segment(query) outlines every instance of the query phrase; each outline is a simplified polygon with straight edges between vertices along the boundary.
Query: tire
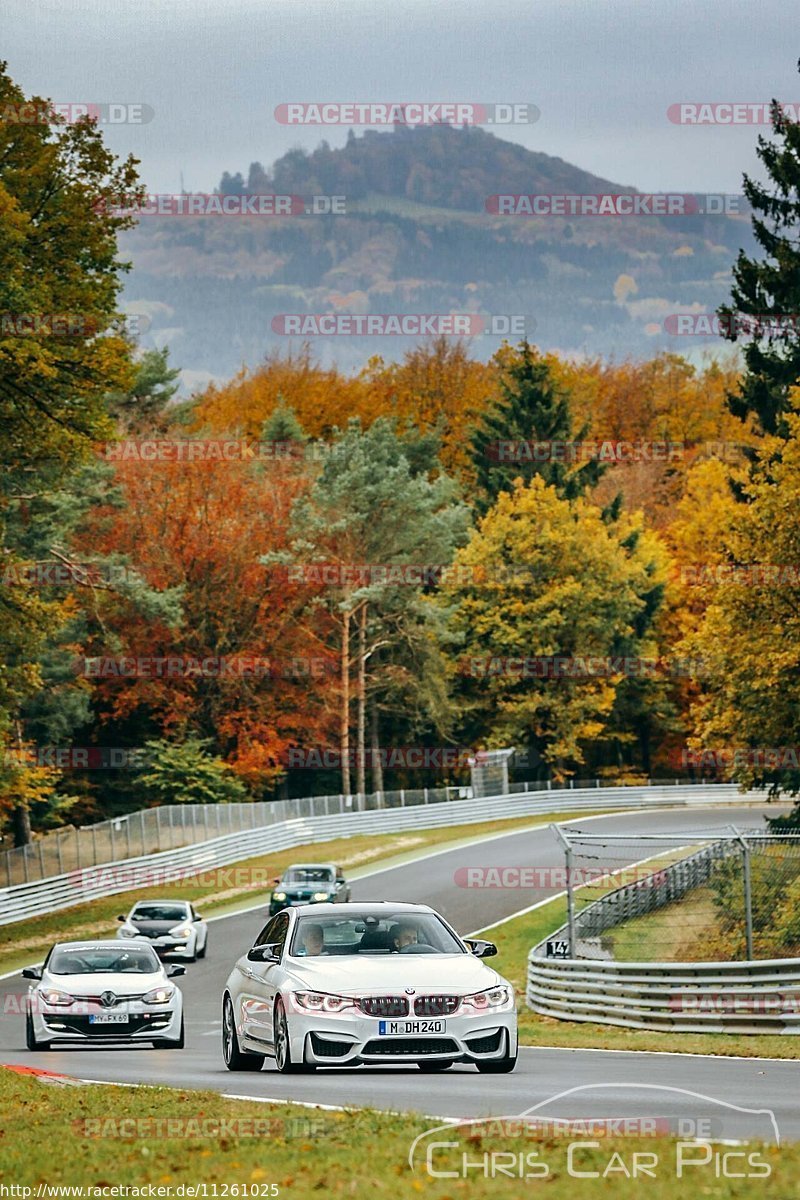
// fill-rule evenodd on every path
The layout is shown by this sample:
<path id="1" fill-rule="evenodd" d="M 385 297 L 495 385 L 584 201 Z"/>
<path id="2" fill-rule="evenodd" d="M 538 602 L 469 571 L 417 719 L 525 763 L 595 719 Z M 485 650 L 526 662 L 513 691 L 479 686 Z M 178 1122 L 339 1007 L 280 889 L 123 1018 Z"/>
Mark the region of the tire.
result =
<path id="1" fill-rule="evenodd" d="M 264 1056 L 247 1052 L 242 1052 L 239 1047 L 238 1038 L 236 1032 L 233 1007 L 230 997 L 226 994 L 223 1005 L 223 1055 L 226 1067 L 231 1071 L 260 1071 L 264 1063 Z"/>
<path id="2" fill-rule="evenodd" d="M 49 1043 L 39 1041 L 36 1037 L 34 1029 L 32 1016 L 29 1012 L 26 1016 L 26 1046 L 29 1051 L 36 1052 L 48 1051 L 51 1048 Z"/>
<path id="3" fill-rule="evenodd" d="M 288 1074 L 311 1073 L 316 1069 L 314 1064 L 298 1063 L 292 1061 L 289 1040 L 288 1024 L 282 1000 L 278 997 L 275 1004 L 274 1017 L 274 1035 L 273 1039 L 276 1067 L 280 1073 Z"/>
<path id="4" fill-rule="evenodd" d="M 446 1070 L 453 1065 L 451 1061 L 444 1061 L 433 1060 L 429 1061 L 421 1061 L 417 1064 L 420 1070 L 424 1073 L 436 1073 Z"/>
<path id="5" fill-rule="evenodd" d="M 184 1019 L 182 1015 L 180 1031 L 178 1040 L 164 1039 L 154 1039 L 153 1044 L 154 1048 L 161 1049 L 183 1049 L 185 1046 L 185 1028 Z"/>
<path id="6" fill-rule="evenodd" d="M 198 950 L 197 955 L 196 954 L 197 959 L 205 959 L 207 951 L 207 936 L 205 941 L 201 950 Z"/>
<path id="7" fill-rule="evenodd" d="M 508 1055 L 498 1059 L 475 1063 L 479 1072 L 488 1074 L 501 1073 L 510 1073 L 515 1069 L 517 1061 L 517 1054 L 512 1056 Z"/>

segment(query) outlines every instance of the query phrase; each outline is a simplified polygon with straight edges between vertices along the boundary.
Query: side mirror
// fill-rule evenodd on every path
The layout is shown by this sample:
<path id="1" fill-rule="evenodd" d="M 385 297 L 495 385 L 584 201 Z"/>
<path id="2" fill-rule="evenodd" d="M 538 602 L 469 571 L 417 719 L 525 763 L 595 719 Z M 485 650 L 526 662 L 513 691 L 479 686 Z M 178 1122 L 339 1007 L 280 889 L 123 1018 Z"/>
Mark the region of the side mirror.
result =
<path id="1" fill-rule="evenodd" d="M 281 881 L 279 876 L 272 879 L 272 886 L 275 887 L 279 885 Z"/>
<path id="2" fill-rule="evenodd" d="M 168 977 L 182 976 L 186 974 L 186 967 L 181 964 L 171 964 L 166 967 L 166 973 Z"/>
<path id="3" fill-rule="evenodd" d="M 21 973 L 24 978 L 35 980 L 41 980 L 43 976 L 42 968 L 34 966 L 35 967 L 27 967 L 23 969 Z"/>
<path id="4" fill-rule="evenodd" d="M 120 922 L 124 922 L 127 920 L 126 916 L 122 915 L 118 915 L 117 919 L 119 923 Z"/>
<path id="5" fill-rule="evenodd" d="M 495 956 L 498 952 L 495 944 L 481 939 L 464 939 L 465 943 L 476 957 L 483 958 Z"/>
<path id="6" fill-rule="evenodd" d="M 251 962 L 273 963 L 279 961 L 279 947 L 275 944 L 266 944 L 262 945 L 254 946 L 248 951 L 246 958 Z"/>

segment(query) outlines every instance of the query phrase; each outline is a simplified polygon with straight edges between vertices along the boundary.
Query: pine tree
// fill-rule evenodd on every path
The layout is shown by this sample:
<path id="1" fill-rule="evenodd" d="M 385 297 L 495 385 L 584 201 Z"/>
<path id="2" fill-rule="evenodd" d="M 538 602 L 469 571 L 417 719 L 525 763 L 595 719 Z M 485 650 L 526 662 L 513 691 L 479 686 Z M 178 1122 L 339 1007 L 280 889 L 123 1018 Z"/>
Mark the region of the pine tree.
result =
<path id="1" fill-rule="evenodd" d="M 752 224 L 755 237 L 765 256 L 762 260 L 751 259 L 741 250 L 733 270 L 732 302 L 717 310 L 723 321 L 724 336 L 732 341 L 744 338 L 743 353 L 746 369 L 737 392 L 727 397 L 731 412 L 744 421 L 753 413 L 762 432 L 787 437 L 785 414 L 789 404 L 789 393 L 800 378 L 800 329 L 791 316 L 800 312 L 800 123 L 785 118 L 777 102 L 773 101 L 772 124 L 775 142 L 759 136 L 757 152 L 771 183 L 763 185 L 744 175 L 743 191 L 753 211 Z M 751 317 L 751 332 L 747 332 L 747 317 Z"/>
<path id="2" fill-rule="evenodd" d="M 512 492 L 516 478 L 522 478 L 527 485 L 537 474 L 564 499 L 574 499 L 596 484 L 604 471 L 603 463 L 590 459 L 577 465 L 569 460 L 569 445 L 585 439 L 588 427 L 573 435 L 569 394 L 556 382 L 546 361 L 527 342 L 523 342 L 501 375 L 502 398 L 496 409 L 488 414 L 473 435 L 471 453 L 475 469 L 478 492 L 476 507 L 484 515 L 502 492 Z M 538 457 L 531 452 L 532 443 L 550 443 L 551 452 Z"/>

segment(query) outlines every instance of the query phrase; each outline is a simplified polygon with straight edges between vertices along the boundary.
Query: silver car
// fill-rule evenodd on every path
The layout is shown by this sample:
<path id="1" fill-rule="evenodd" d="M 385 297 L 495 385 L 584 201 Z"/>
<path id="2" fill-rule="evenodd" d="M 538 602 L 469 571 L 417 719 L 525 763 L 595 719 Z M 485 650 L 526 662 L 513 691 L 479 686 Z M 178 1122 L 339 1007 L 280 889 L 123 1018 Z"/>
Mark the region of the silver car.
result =
<path id="1" fill-rule="evenodd" d="M 97 1044 L 150 1042 L 157 1048 L 183 1049 L 184 1043 L 183 997 L 179 988 L 171 982 L 171 977 L 184 974 L 185 967 L 178 965 L 164 966 L 151 946 L 138 940 L 60 942 L 52 947 L 42 967 L 27 967 L 21 974 L 31 982 L 26 999 L 26 1044 L 30 1051 L 46 1050 L 59 1043 L 92 1043 Z"/>
<path id="2" fill-rule="evenodd" d="M 116 935 L 123 939 L 140 937 L 149 941 L 158 954 L 176 954 L 190 961 L 207 956 L 208 927 L 189 901 L 177 900 L 151 899 L 137 902 L 126 916 L 121 915 L 117 918 L 122 924 Z"/>

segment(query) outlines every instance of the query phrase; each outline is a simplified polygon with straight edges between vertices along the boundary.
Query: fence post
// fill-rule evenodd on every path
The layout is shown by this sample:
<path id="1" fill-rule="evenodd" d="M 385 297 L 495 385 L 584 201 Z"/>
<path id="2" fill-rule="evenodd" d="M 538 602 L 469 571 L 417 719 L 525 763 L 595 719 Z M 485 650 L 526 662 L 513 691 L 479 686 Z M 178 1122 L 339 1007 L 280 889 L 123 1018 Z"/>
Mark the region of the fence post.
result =
<path id="1" fill-rule="evenodd" d="M 732 825 L 731 828 L 736 836 L 742 848 L 746 936 L 746 954 L 749 961 L 753 961 L 753 929 L 750 848 L 738 828 Z"/>
<path id="2" fill-rule="evenodd" d="M 111 861 L 116 861 L 115 827 L 115 823 L 113 819 L 109 823 L 110 832 L 111 852 Z"/>
<path id="3" fill-rule="evenodd" d="M 63 875 L 63 859 L 61 845 L 61 832 L 59 829 L 56 834 L 56 847 L 58 866 L 58 873 Z"/>
<path id="4" fill-rule="evenodd" d="M 567 905 L 568 920 L 569 958 L 575 958 L 575 918 L 574 899 L 572 879 L 572 866 L 573 854 L 571 845 L 560 826 L 553 823 L 550 827 L 564 847 L 565 852 Z"/>
<path id="5" fill-rule="evenodd" d="M 405 806 L 405 789 L 401 788 L 400 791 L 400 806 L 403 807 Z M 427 803 L 427 798 L 426 801 Z"/>
<path id="6" fill-rule="evenodd" d="M 146 848 L 145 818 L 144 809 L 143 808 L 140 810 L 141 826 L 141 841 L 142 857 L 147 853 Z"/>

